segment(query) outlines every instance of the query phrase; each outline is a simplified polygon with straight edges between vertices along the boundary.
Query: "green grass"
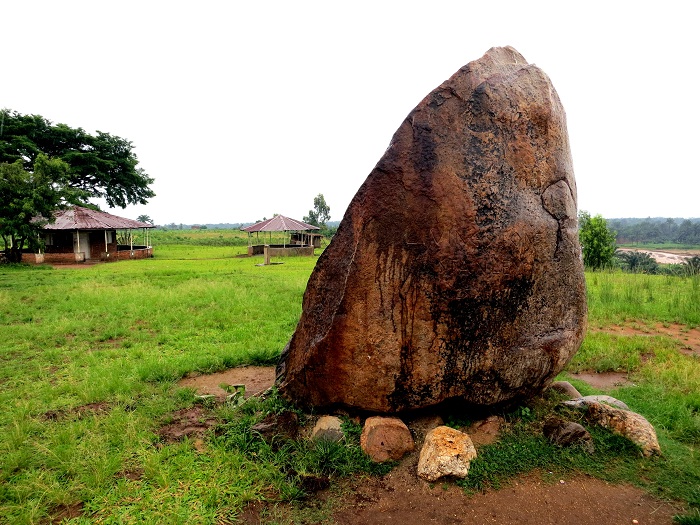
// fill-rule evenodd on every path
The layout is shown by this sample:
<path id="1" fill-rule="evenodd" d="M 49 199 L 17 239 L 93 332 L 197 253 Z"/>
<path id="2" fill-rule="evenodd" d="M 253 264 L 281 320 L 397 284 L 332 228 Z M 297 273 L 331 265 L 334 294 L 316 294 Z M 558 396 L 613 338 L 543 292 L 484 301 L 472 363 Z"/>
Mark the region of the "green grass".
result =
<path id="1" fill-rule="evenodd" d="M 163 415 L 192 403 L 191 398 L 178 396 L 175 381 L 191 372 L 210 372 L 241 364 L 274 362 L 291 335 L 300 314 L 301 295 L 316 258 L 288 258 L 281 264 L 257 268 L 260 258 L 197 260 L 158 258 L 105 264 L 77 270 L 12 267 L 0 268 L 0 420 L 0 523 L 37 523 L 62 506 L 83 501 L 88 516 L 111 514 L 104 522 L 126 523 L 124 516 L 143 507 L 143 522 L 162 523 L 163 513 L 183 516 L 181 523 L 210 523 L 237 512 L 246 500 L 260 498 L 269 483 L 268 467 L 246 460 L 246 479 L 230 487 L 231 472 L 239 472 L 242 459 L 224 452 L 200 458 L 190 444 L 158 448 L 155 432 Z M 230 504 L 190 512 L 191 499 L 212 491 Z M 75 417 L 76 408 L 90 403 L 105 403 L 106 411 Z M 119 473 L 134 468 L 145 471 L 143 479 L 133 482 Z M 193 476 L 198 479 L 182 486 L 182 480 Z M 67 414 L 54 419 L 46 414 Z"/>
<path id="2" fill-rule="evenodd" d="M 305 476 L 322 476 L 333 480 L 360 472 L 378 473 L 387 467 L 370 464 L 357 447 L 359 427 L 350 425 L 348 442 L 338 445 L 291 441 L 269 444 L 247 430 L 267 414 L 294 409 L 273 395 L 238 408 L 210 408 L 219 423 L 202 445 L 189 440 L 174 444 L 163 443 L 156 432 L 174 410 L 191 407 L 198 401 L 190 390 L 177 388 L 176 381 L 191 372 L 211 372 L 238 365 L 273 363 L 291 335 L 299 317 L 303 292 L 316 258 L 287 258 L 283 264 L 259 267 L 260 258 L 237 258 L 246 244 L 220 244 L 218 231 L 167 232 L 156 242 L 155 259 L 104 264 L 76 270 L 0 266 L 0 484 L 0 523 L 24 524 L 45 523 L 67 506 L 80 505 L 83 514 L 68 523 L 162 523 L 207 524 L 232 522 L 249 501 L 294 502 L 300 508 L 310 508 L 303 498 Z M 700 506 L 700 461 L 697 447 L 700 440 L 700 362 L 678 352 L 681 343 L 665 337 L 611 335 L 597 331 L 590 332 L 568 370 L 628 371 L 635 384 L 611 392 L 656 425 L 664 457 L 644 460 L 628 442 L 594 429 L 597 454 L 591 457 L 578 450 L 559 450 L 542 440 L 540 428 L 545 415 L 558 410 L 550 400 L 537 401 L 508 415 L 513 431 L 481 453 L 464 485 L 467 490 L 501 486 L 517 473 L 579 471 L 609 480 L 634 483 L 659 496 L 679 499 L 695 507 Z M 601 328 L 614 323 L 680 323 L 690 327 L 698 325 L 698 281 L 688 278 L 609 273 L 587 274 L 591 326 Z M 585 393 L 596 393 L 590 387 L 572 380 Z M 468 414 L 455 414 L 450 421 L 469 420 Z M 289 522 L 271 512 L 270 521 Z"/>
<path id="3" fill-rule="evenodd" d="M 591 272 L 587 274 L 588 303 L 589 307 L 589 322 L 594 326 L 606 326 L 612 324 L 621 324 L 627 321 L 678 323 L 692 327 L 700 325 L 700 276 L 684 277 L 640 274 L 629 274 L 617 272 Z"/>

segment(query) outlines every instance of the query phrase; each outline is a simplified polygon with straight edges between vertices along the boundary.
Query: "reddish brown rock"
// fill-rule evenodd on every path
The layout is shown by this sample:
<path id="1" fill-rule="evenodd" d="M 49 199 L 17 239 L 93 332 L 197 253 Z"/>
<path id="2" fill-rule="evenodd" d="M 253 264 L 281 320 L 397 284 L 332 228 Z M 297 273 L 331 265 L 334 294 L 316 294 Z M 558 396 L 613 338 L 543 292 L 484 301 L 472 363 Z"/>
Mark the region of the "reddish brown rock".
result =
<path id="1" fill-rule="evenodd" d="M 360 444 L 363 451 L 375 462 L 396 461 L 400 459 L 407 453 L 413 451 L 415 445 L 409 429 L 399 418 L 371 417 L 366 420 L 360 438 Z"/>
<path id="2" fill-rule="evenodd" d="M 353 199 L 330 246 L 324 251 L 309 281 L 303 302 L 303 314 L 278 366 L 278 385 L 283 394 L 301 404 L 316 406 L 340 405 L 384 413 L 426 407 L 454 398 L 482 407 L 504 404 L 543 391 L 576 352 L 584 335 L 586 312 L 584 279 L 577 234 L 576 191 L 563 108 L 549 78 L 512 48 L 492 48 L 482 58 L 467 65 L 427 96 L 409 115 L 396 132 L 386 152 Z"/>
<path id="3" fill-rule="evenodd" d="M 568 447 L 576 445 L 580 446 L 590 454 L 594 453 L 594 445 L 592 437 L 588 431 L 583 426 L 578 423 L 570 421 L 566 421 L 557 417 L 550 417 L 545 423 L 543 429 L 544 436 L 552 443 L 561 447 Z"/>

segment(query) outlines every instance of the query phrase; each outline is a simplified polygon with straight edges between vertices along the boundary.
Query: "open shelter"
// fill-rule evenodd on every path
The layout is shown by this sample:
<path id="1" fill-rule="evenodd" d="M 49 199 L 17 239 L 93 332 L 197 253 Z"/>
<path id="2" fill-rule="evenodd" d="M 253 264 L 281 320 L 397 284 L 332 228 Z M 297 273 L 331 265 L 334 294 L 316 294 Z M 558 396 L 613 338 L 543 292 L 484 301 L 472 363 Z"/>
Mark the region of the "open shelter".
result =
<path id="1" fill-rule="evenodd" d="M 314 248 L 320 248 L 322 235 L 313 232 L 321 229 L 316 226 L 280 215 L 274 217 L 240 229 L 247 232 L 249 241 L 248 250 L 248 255 L 263 255 L 267 246 L 269 256 L 314 255 Z M 282 243 L 272 244 L 272 236 L 273 232 L 282 233 Z M 266 233 L 268 237 L 268 243 L 265 243 Z M 262 243 L 260 238 L 262 232 Z"/>
<path id="2" fill-rule="evenodd" d="M 43 253 L 33 254 L 29 253 L 23 254 L 23 261 L 34 263 L 66 263 L 85 262 L 91 260 L 111 260 L 149 258 L 153 256 L 153 249 L 149 241 L 148 231 L 153 225 L 78 206 L 62 210 L 57 210 L 54 214 L 55 221 L 45 226 L 42 233 L 45 249 Z M 143 244 L 134 244 L 133 230 L 143 230 Z M 118 232 L 122 233 L 121 245 Z"/>

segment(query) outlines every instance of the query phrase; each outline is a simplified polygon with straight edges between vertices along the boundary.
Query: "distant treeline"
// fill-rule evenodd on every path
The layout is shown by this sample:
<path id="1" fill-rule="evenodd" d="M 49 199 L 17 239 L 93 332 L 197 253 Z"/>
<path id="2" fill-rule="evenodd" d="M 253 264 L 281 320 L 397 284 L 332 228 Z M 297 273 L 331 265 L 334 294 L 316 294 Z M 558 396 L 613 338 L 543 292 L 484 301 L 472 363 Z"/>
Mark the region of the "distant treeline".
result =
<path id="1" fill-rule="evenodd" d="M 238 229 L 253 224 L 252 222 L 248 223 L 228 223 L 206 224 L 179 224 L 173 223 L 161 225 L 157 225 L 158 228 L 169 230 L 179 230 L 202 229 L 224 229 L 229 230 Z"/>
<path id="2" fill-rule="evenodd" d="M 617 244 L 645 243 L 671 243 L 689 245 L 700 245 L 700 218 L 685 219 L 679 218 L 622 218 L 618 219 L 607 219 L 608 228 L 615 231 Z"/>
<path id="3" fill-rule="evenodd" d="M 220 223 L 214 224 L 210 223 L 202 224 L 193 224 L 173 223 L 158 225 L 155 227 L 166 230 L 179 230 L 202 229 L 223 229 L 228 230 L 239 229 L 254 224 L 254 222 L 245 222 L 243 223 Z M 328 221 L 325 226 L 331 230 L 335 229 L 339 225 L 340 221 Z"/>

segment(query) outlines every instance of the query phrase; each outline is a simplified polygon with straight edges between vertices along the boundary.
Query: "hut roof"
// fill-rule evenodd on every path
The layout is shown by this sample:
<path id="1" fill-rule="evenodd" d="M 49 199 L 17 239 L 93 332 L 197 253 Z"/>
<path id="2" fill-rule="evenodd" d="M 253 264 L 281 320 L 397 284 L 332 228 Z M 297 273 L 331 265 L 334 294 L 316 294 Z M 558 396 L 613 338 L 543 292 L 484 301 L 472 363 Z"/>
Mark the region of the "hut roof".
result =
<path id="1" fill-rule="evenodd" d="M 243 231 L 249 232 L 274 231 L 296 231 L 319 230 L 319 227 L 280 215 L 278 215 L 272 218 L 241 229 Z"/>
<path id="2" fill-rule="evenodd" d="M 73 207 L 65 210 L 59 210 L 54 213 L 55 222 L 45 225 L 43 229 L 50 230 L 103 230 L 120 229 L 143 228 L 154 228 L 151 224 L 120 217 L 104 212 L 94 210 L 78 206 Z"/>

